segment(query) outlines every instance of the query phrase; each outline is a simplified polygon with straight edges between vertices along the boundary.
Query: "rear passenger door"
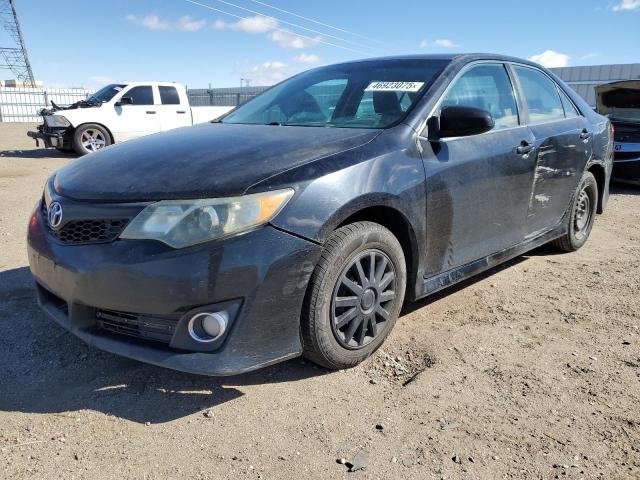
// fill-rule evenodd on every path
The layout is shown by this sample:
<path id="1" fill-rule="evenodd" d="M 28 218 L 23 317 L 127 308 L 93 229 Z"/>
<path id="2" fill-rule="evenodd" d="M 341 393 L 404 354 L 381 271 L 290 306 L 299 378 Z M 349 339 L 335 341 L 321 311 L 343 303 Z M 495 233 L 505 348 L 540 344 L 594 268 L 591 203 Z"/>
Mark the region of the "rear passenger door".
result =
<path id="1" fill-rule="evenodd" d="M 588 123 L 566 95 L 551 78 L 540 70 L 529 66 L 513 65 L 520 91 L 524 101 L 526 122 L 535 139 L 535 153 L 531 158 L 535 170 L 527 217 L 527 237 L 533 237 L 558 225 L 569 208 L 574 193 L 591 153 L 591 134 Z"/>
<path id="2" fill-rule="evenodd" d="M 191 119 L 190 109 L 186 98 L 181 101 L 181 97 L 176 87 L 171 85 L 158 85 L 160 100 L 160 104 L 156 106 L 158 111 L 161 130 L 164 131 L 185 126 L 190 126 L 192 122 Z"/>

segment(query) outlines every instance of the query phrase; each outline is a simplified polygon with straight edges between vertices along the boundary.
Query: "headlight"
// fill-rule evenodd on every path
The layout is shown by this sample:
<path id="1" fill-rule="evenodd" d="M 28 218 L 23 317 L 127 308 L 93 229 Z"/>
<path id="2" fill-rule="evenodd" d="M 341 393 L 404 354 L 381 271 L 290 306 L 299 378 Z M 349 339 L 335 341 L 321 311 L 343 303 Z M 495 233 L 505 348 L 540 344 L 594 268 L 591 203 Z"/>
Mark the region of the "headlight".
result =
<path id="1" fill-rule="evenodd" d="M 294 193 L 292 189 L 274 191 L 236 197 L 216 199 L 162 201 L 149 205 L 132 220 L 119 237 L 125 239 L 151 239 L 161 241 L 174 248 L 181 248 L 240 233 L 266 223 L 277 215 Z"/>
<path id="2" fill-rule="evenodd" d="M 56 128 L 61 127 L 68 127 L 72 125 L 64 116 L 58 115 L 49 115 L 44 117 L 44 120 L 47 126 Z"/>

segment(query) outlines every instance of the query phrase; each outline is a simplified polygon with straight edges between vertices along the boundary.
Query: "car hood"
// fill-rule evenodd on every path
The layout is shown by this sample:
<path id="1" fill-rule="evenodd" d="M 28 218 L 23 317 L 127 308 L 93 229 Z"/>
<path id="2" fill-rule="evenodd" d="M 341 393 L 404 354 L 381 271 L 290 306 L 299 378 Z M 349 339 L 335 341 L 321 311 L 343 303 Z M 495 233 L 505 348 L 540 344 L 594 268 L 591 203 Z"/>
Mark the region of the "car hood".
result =
<path id="1" fill-rule="evenodd" d="M 640 123 L 640 80 L 630 80 L 617 82 L 596 86 L 596 103 L 598 112 L 614 120 Z"/>
<path id="2" fill-rule="evenodd" d="M 207 123 L 162 133 L 112 146 L 74 161 L 56 174 L 55 189 L 58 194 L 78 200 L 117 201 L 149 201 L 167 199 L 207 198 L 240 195 L 257 182 L 300 165 L 360 146 L 374 139 L 382 130 L 345 129 L 335 128 L 227 124 Z"/>

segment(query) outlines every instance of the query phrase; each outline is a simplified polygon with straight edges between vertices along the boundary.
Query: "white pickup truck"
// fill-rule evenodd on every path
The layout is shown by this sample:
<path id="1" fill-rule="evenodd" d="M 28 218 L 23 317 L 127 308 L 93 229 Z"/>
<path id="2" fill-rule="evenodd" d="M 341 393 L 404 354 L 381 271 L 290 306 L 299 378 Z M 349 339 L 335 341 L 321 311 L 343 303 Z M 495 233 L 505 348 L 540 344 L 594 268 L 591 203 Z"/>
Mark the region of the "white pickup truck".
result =
<path id="1" fill-rule="evenodd" d="M 41 139 L 45 146 L 65 150 L 73 150 L 82 155 L 92 152 L 114 143 L 124 141 L 145 135 L 213 120 L 229 111 L 233 107 L 190 107 L 185 87 L 179 83 L 159 82 L 132 82 L 132 83 L 108 85 L 91 95 L 87 99 L 65 107 L 60 107 L 52 103 L 52 109 L 44 109 L 41 113 L 45 121 L 36 130 L 28 132 L 28 136 L 34 138 L 37 145 Z"/>

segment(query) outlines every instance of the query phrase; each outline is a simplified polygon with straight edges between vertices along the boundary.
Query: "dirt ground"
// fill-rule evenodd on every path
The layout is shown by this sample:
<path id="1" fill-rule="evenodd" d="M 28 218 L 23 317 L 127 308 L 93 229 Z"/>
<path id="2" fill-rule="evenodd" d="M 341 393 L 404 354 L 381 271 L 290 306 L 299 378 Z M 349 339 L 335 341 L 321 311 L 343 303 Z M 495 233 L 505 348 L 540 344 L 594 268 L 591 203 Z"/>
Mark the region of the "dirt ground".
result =
<path id="1" fill-rule="evenodd" d="M 88 478 L 305 479 L 357 479 L 640 478 L 640 189 L 615 186 L 606 215 L 598 217 L 589 243 L 576 254 L 557 254 L 549 248 L 538 249 L 476 279 L 415 304 L 409 304 L 383 349 L 362 365 L 349 371 L 330 373 L 298 359 L 251 374 L 221 379 L 193 376 L 142 364 L 92 349 L 44 317 L 36 306 L 26 259 L 25 234 L 28 215 L 40 195 L 45 179 L 74 157 L 37 149 L 24 134 L 29 125 L 0 124 L 0 439 L 0 479 Z M 338 459 L 351 460 L 368 455 L 365 469 L 352 473 Z"/>

